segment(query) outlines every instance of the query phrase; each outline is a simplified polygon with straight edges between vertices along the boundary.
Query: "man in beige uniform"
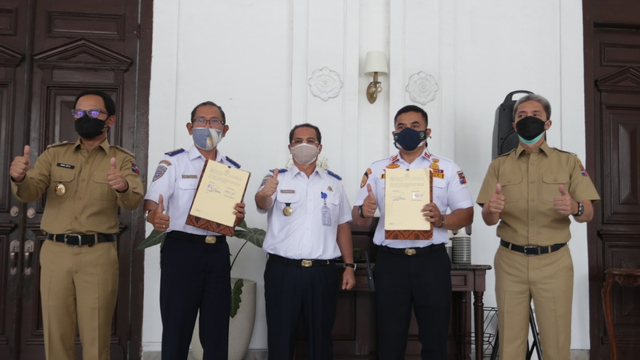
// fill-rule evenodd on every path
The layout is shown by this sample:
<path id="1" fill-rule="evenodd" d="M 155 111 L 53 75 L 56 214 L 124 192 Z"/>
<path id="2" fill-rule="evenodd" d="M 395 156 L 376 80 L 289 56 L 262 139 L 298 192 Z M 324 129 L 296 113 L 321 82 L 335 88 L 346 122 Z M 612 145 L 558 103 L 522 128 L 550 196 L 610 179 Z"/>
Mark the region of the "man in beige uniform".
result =
<path id="1" fill-rule="evenodd" d="M 599 197 L 581 162 L 576 155 L 550 147 L 546 144 L 544 133 L 552 126 L 550 104 L 543 96 L 530 94 L 517 100 L 514 109 L 514 127 L 520 139 L 518 148 L 495 159 L 490 165 L 479 194 L 477 203 L 483 207 L 482 216 L 487 226 L 499 223 L 496 234 L 502 239 L 494 260 L 496 276 L 496 295 L 498 307 L 500 352 L 500 359 L 516 360 L 525 358 L 528 333 L 528 326 L 531 298 L 534 302 L 544 360 L 570 360 L 572 300 L 573 288 L 573 264 L 567 243 L 571 236 L 570 231 L 571 217 L 578 222 L 589 222 L 593 216 L 592 201 L 598 201 Z"/>
<path id="2" fill-rule="evenodd" d="M 10 172 L 13 194 L 21 202 L 37 201 L 46 191 L 46 203 L 40 228 L 48 235 L 41 249 L 41 294 L 46 358 L 50 360 L 72 360 L 76 358 L 75 349 L 76 329 L 79 329 L 84 360 L 110 360 L 111 325 L 117 297 L 119 267 L 117 250 L 118 206 L 131 210 L 138 208 L 143 198 L 143 189 L 133 154 L 117 146 L 110 146 L 106 138 L 107 131 L 115 122 L 115 104 L 108 95 L 100 91 L 85 91 L 76 98 L 75 108 L 72 112 L 76 131 L 81 137 L 74 143 L 65 142 L 51 145 L 38 157 L 34 167 L 30 168 L 30 146 L 25 146 L 23 156 L 17 156 L 11 164 Z"/>

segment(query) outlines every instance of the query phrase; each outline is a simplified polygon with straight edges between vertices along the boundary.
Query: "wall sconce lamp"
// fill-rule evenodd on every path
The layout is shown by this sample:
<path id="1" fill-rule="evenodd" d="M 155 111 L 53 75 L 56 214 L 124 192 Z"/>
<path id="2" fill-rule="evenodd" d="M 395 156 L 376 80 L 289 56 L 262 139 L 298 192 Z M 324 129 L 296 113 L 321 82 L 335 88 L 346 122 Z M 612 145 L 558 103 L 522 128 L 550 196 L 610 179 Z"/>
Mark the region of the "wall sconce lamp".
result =
<path id="1" fill-rule="evenodd" d="M 366 90 L 366 95 L 368 100 L 372 105 L 377 99 L 377 95 L 383 90 L 381 84 L 378 80 L 379 75 L 388 75 L 388 70 L 385 51 L 371 51 L 366 54 L 365 67 L 364 74 L 368 76 L 373 75 L 373 81 L 368 86 Z"/>

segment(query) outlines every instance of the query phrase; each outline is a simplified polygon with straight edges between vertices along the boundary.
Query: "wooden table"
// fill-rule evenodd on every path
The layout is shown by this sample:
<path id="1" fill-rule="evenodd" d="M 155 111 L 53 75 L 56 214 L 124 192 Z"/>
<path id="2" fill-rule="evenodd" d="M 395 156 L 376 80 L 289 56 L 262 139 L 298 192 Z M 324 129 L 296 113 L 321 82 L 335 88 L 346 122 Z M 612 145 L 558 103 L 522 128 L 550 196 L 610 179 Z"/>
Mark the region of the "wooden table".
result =
<path id="1" fill-rule="evenodd" d="M 620 268 L 610 268 L 605 271 L 606 275 L 605 281 L 603 285 L 602 294 L 603 307 L 610 348 L 610 360 L 617 360 L 617 348 L 614 328 L 613 315 L 612 296 L 611 292 L 614 282 L 626 287 L 634 287 L 640 285 L 640 269 Z"/>

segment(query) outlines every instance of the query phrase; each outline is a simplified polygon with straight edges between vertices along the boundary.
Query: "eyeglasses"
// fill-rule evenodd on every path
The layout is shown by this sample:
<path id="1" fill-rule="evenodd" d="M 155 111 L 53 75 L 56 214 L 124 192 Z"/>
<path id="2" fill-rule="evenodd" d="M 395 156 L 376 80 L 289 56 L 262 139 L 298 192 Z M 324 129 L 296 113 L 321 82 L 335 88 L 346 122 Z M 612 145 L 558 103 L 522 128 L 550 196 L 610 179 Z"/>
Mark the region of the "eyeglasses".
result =
<path id="1" fill-rule="evenodd" d="M 102 110 L 98 109 L 90 109 L 86 110 L 80 109 L 72 109 L 71 112 L 74 119 L 77 119 L 82 117 L 86 114 L 88 117 L 93 118 L 97 118 L 102 114 L 109 115 L 108 113 Z"/>
<path id="2" fill-rule="evenodd" d="M 215 119 L 208 120 L 203 118 L 199 118 L 194 120 L 191 122 L 201 127 L 203 127 L 207 125 L 216 126 L 224 126 L 225 124 L 223 120 Z"/>
<path id="3" fill-rule="evenodd" d="M 305 140 L 299 138 L 292 140 L 291 144 L 296 145 L 296 146 L 301 144 L 304 143 L 315 146 L 319 144 L 315 139 L 311 138 L 309 138 Z"/>

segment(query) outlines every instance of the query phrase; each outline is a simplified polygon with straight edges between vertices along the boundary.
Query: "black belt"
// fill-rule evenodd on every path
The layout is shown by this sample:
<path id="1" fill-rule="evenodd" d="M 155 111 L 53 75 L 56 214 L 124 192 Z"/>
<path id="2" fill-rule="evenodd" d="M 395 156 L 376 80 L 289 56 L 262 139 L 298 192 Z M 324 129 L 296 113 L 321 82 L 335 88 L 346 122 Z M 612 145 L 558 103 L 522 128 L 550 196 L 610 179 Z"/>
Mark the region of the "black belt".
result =
<path id="1" fill-rule="evenodd" d="M 210 244 L 214 244 L 219 241 L 226 241 L 226 235 L 197 235 L 179 231 L 172 231 L 168 233 L 167 232 L 167 236 L 178 239 L 188 241 L 204 243 Z"/>
<path id="2" fill-rule="evenodd" d="M 333 259 L 329 260 L 322 260 L 314 259 L 316 260 L 298 259 L 291 259 L 277 255 L 273 254 L 269 254 L 268 259 L 282 264 L 296 266 L 308 267 L 312 267 L 328 265 L 335 264 L 336 260 Z"/>
<path id="3" fill-rule="evenodd" d="M 417 255 L 445 248 L 445 244 L 437 244 L 429 246 L 416 248 L 393 248 L 386 246 L 380 246 L 379 251 L 391 254 L 402 254 L 410 256 Z"/>
<path id="4" fill-rule="evenodd" d="M 116 234 L 107 234 L 99 233 L 97 234 L 48 234 L 47 237 L 48 240 L 52 240 L 56 242 L 65 243 L 66 245 L 73 246 L 94 245 L 94 244 L 106 242 L 111 242 L 116 240 Z"/>
<path id="5" fill-rule="evenodd" d="M 524 254 L 528 256 L 540 255 L 550 253 L 559 250 L 564 247 L 568 243 L 560 243 L 549 246 L 533 246 L 535 245 L 527 246 L 522 246 L 513 244 L 501 239 L 500 242 L 501 246 L 503 246 L 513 251 L 519 252 Z"/>

